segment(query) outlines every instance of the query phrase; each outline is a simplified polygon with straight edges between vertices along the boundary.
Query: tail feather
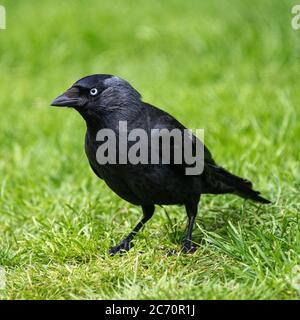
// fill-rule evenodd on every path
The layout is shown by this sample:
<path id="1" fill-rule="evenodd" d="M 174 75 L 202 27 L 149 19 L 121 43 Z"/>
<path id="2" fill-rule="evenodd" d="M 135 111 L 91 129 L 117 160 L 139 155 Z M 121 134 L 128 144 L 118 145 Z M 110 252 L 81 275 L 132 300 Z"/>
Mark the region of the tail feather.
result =
<path id="1" fill-rule="evenodd" d="M 272 202 L 260 196 L 260 192 L 256 191 L 252 189 L 252 183 L 248 180 L 239 177 L 235 175 L 230 173 L 224 169 L 220 167 L 217 167 L 215 171 L 220 181 L 227 186 L 228 190 L 228 192 L 236 194 L 241 197 L 246 199 L 250 199 L 254 201 L 266 204 L 268 204 Z"/>

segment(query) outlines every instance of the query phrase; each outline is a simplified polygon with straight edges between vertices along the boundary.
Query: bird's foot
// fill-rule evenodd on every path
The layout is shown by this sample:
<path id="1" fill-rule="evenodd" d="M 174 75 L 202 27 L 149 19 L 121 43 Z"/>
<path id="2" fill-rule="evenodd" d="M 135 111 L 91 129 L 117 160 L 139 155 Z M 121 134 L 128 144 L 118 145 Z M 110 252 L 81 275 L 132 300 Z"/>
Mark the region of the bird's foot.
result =
<path id="1" fill-rule="evenodd" d="M 195 252 L 196 250 L 196 246 L 192 246 L 191 243 L 185 243 L 181 250 L 182 253 L 185 254 L 191 254 Z"/>
<path id="2" fill-rule="evenodd" d="M 197 248 L 195 247 L 197 246 L 193 246 L 190 244 L 185 244 L 179 252 L 178 251 L 174 249 L 170 250 L 167 251 L 165 255 L 167 256 L 171 256 L 178 255 L 180 253 L 187 254 L 191 254 L 195 252 Z"/>
<path id="3" fill-rule="evenodd" d="M 167 250 L 165 254 L 165 256 L 170 257 L 168 256 L 173 256 L 178 254 L 177 250 L 173 249 L 169 249 L 171 250 Z"/>
<path id="4" fill-rule="evenodd" d="M 126 252 L 130 250 L 133 246 L 131 243 L 131 241 L 125 239 L 121 241 L 119 245 L 112 247 L 109 250 L 109 254 L 113 255 L 117 253 L 119 253 L 121 254 Z"/>

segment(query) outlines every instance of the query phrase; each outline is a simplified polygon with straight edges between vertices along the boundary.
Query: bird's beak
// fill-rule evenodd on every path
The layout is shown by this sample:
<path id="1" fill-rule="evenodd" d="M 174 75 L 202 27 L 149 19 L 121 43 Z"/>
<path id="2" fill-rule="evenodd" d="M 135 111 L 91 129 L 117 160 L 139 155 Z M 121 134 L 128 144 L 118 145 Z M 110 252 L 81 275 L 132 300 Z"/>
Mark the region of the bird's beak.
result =
<path id="1" fill-rule="evenodd" d="M 66 91 L 66 92 L 59 96 L 53 101 L 52 100 L 51 106 L 64 106 L 75 107 L 80 106 L 80 102 L 79 89 L 75 87 L 71 87 L 71 88 Z"/>

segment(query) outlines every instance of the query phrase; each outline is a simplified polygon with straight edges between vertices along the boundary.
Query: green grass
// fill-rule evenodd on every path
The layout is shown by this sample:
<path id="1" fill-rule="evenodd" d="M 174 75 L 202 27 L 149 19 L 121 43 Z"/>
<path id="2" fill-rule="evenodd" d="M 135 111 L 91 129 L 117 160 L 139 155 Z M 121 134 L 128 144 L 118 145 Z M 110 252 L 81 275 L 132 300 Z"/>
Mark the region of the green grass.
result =
<path id="1" fill-rule="evenodd" d="M 300 293 L 293 284 L 297 278 L 292 268 L 300 264 L 300 236 L 299 221 L 300 199 L 299 141 L 300 133 L 299 108 L 300 32 L 291 28 L 291 8 L 295 1 L 270 0 L 150 1 L 35 1 L 2 1 L 7 11 L 7 30 L 0 32 L 0 129 L 0 266 L 6 270 L 6 288 L 0 291 L 2 299 L 210 299 L 299 299 Z M 127 79 L 143 94 L 144 99 L 170 112 L 188 127 L 205 129 L 205 141 L 218 162 L 235 173 L 252 180 L 256 188 L 275 203 L 269 206 L 259 206 L 233 196 L 204 196 L 200 205 L 194 239 L 200 246 L 194 255 L 165 257 L 166 249 L 179 249 L 185 236 L 186 215 L 183 208 L 174 206 L 164 209 L 158 207 L 154 217 L 136 238 L 134 247 L 127 255 L 110 257 L 107 249 L 130 231 L 141 215 L 140 209 L 129 204 L 119 198 L 91 173 L 83 149 L 85 124 L 73 110 L 60 110 L 48 107 L 52 99 L 79 78 L 92 73 L 112 73 Z"/>

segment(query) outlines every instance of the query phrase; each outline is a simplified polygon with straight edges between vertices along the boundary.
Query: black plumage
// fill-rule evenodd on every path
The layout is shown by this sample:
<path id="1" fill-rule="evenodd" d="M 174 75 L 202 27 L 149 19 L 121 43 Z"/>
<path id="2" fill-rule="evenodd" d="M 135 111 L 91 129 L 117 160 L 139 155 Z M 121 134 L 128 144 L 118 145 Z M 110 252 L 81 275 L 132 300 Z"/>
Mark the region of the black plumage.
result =
<path id="1" fill-rule="evenodd" d="M 128 131 L 138 128 L 142 128 L 149 134 L 152 129 L 179 129 L 183 132 L 185 127 L 169 114 L 147 103 L 142 102 L 140 94 L 125 80 L 111 75 L 92 75 L 79 80 L 67 91 L 52 102 L 52 106 L 69 106 L 77 110 L 85 120 L 87 127 L 85 142 L 85 151 L 91 167 L 94 172 L 99 178 L 103 179 L 110 188 L 121 197 L 131 203 L 142 206 L 143 212 L 143 218 L 126 238 L 117 246 L 110 249 L 111 254 L 131 248 L 131 241 L 140 228 L 152 217 L 155 205 L 167 205 L 176 204 L 185 205 L 189 221 L 187 237 L 183 249 L 185 253 L 193 250 L 192 241 L 192 230 L 196 216 L 199 201 L 202 194 L 222 194 L 231 193 L 247 199 L 262 203 L 271 203 L 260 196 L 258 192 L 252 189 L 251 182 L 234 175 L 217 165 L 208 149 L 204 145 L 204 171 L 198 175 L 186 175 L 185 170 L 189 165 L 184 160 L 182 164 L 163 164 L 160 160 L 159 164 L 99 164 L 96 158 L 97 148 L 104 142 L 96 141 L 97 132 L 101 129 L 107 128 L 113 130 L 118 135 L 119 121 L 127 121 Z M 171 152 L 177 147 L 171 144 Z M 193 142 L 198 138 L 193 137 Z M 151 150 L 149 145 L 149 155 Z"/>

